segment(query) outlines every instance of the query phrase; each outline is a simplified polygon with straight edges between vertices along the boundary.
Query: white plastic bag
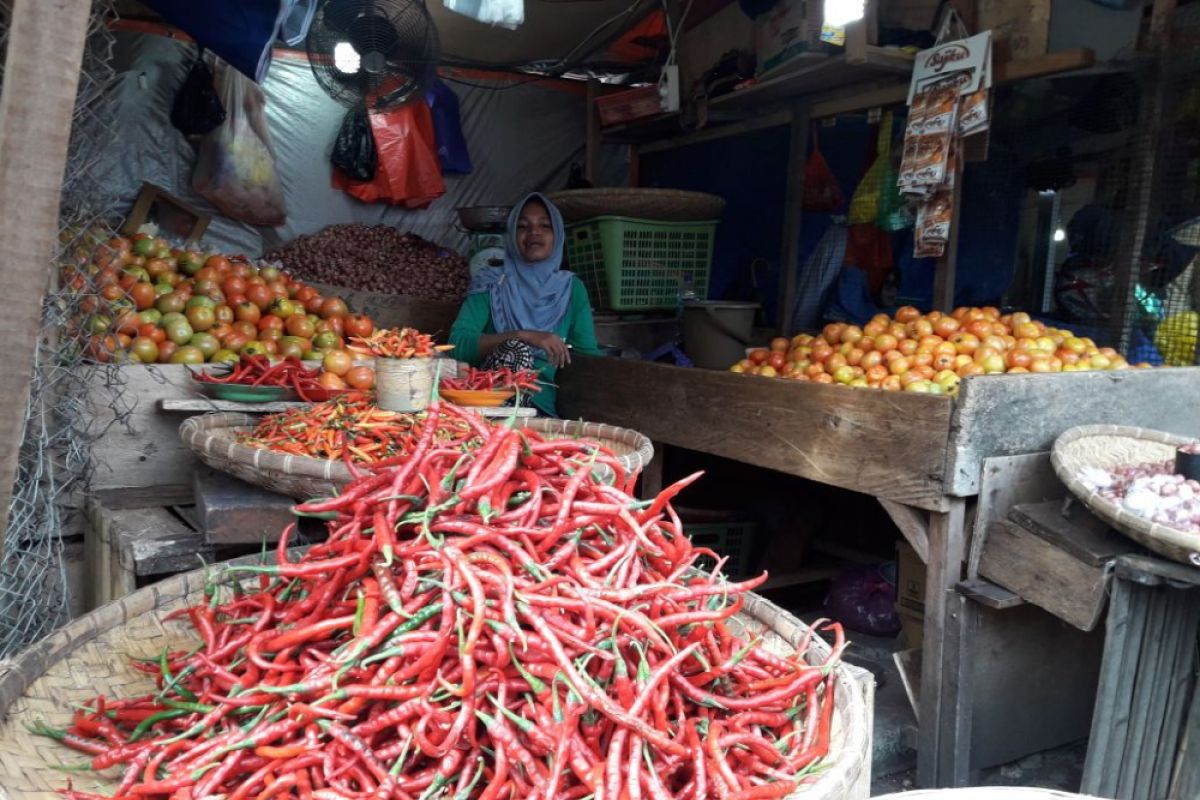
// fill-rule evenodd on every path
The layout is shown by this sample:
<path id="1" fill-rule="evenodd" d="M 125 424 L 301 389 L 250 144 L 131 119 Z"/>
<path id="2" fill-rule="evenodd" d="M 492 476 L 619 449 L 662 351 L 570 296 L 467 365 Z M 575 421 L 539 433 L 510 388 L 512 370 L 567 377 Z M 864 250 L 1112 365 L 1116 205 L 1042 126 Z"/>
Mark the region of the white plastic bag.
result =
<path id="1" fill-rule="evenodd" d="M 259 226 L 280 226 L 287 220 L 283 192 L 275 166 L 265 115 L 265 97 L 257 85 L 238 71 L 225 64 L 218 75 L 218 87 L 227 115 L 225 121 L 205 137 L 201 145 L 192 181 L 194 190 L 230 218 Z"/>
<path id="2" fill-rule="evenodd" d="M 485 24 L 503 27 L 512 30 L 524 23 L 524 0 L 443 0 L 445 8 Z"/>

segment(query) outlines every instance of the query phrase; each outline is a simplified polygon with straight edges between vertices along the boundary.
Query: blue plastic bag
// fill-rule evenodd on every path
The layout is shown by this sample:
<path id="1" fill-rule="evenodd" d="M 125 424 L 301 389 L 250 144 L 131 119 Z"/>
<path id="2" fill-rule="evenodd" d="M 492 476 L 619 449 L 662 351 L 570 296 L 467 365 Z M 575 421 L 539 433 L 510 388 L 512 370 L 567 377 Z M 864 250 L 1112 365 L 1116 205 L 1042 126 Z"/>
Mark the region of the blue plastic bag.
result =
<path id="1" fill-rule="evenodd" d="M 459 101 L 456 94 L 440 80 L 436 80 L 426 94 L 426 98 L 432 113 L 437 147 L 437 153 L 443 173 L 460 174 L 466 175 L 472 173 L 472 165 L 466 141 L 462 129 Z"/>

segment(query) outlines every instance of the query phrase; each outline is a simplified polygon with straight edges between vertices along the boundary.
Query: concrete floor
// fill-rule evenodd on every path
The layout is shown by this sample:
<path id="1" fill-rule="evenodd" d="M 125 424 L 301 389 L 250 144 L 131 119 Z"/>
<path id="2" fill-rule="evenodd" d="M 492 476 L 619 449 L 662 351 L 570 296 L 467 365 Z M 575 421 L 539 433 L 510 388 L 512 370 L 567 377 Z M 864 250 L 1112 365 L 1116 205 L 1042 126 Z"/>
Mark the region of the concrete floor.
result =
<path id="1" fill-rule="evenodd" d="M 909 745 L 914 741 L 916 720 L 892 656 L 894 652 L 905 649 L 900 638 L 890 639 L 848 633 L 851 643 L 846 655 L 847 662 L 871 671 L 876 678 L 874 729 L 874 748 L 872 762 L 872 797 L 916 789 L 916 751 Z M 1015 786 L 1048 788 L 1068 792 L 1078 792 L 1086 749 L 1085 741 L 1053 750 L 1032 755 L 1013 763 L 980 771 L 974 786 Z M 804 615 L 805 621 L 811 621 L 816 615 Z"/>

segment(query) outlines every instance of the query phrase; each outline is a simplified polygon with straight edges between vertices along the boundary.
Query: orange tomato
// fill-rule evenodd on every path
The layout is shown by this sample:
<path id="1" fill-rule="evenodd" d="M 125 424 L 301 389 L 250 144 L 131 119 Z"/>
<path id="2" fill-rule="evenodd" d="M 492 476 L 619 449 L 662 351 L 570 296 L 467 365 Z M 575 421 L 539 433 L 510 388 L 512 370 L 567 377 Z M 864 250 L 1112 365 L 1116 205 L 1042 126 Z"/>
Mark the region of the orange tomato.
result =
<path id="1" fill-rule="evenodd" d="M 366 366 L 353 366 L 342 376 L 344 381 L 349 387 L 359 390 L 368 390 L 374 387 L 375 379 L 375 375 L 374 370 Z"/>

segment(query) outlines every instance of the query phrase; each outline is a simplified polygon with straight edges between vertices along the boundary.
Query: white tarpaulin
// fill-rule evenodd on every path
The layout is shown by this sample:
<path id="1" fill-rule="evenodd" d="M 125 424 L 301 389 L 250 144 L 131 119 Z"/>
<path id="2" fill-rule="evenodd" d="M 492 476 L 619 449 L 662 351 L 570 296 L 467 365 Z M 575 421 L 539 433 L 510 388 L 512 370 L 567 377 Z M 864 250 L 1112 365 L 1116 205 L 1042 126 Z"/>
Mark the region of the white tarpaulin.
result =
<path id="1" fill-rule="evenodd" d="M 328 98 L 314 80 L 306 59 L 291 52 L 277 52 L 263 87 L 267 97 L 267 115 L 278 171 L 283 183 L 288 222 L 280 228 L 254 228 L 221 217 L 190 188 L 196 153 L 169 121 L 170 107 L 195 53 L 195 46 L 153 34 L 119 33 L 114 64 L 119 73 L 112 108 L 118 134 L 103 162 L 94 168 L 115 196 L 114 206 L 120 214 L 130 209 L 143 181 L 154 183 L 215 217 L 204 240 L 206 246 L 253 255 L 333 223 L 387 224 L 461 250 L 466 239 L 457 227 L 456 206 L 507 204 L 531 191 L 564 189 L 571 161 L 581 161 L 585 132 L 584 94 L 534 83 L 470 80 L 471 85 L 449 83 L 460 98 L 463 128 L 475 171 L 469 176 L 446 175 L 447 193 L 425 211 L 406 211 L 384 204 L 363 204 L 331 186 L 329 153 L 346 109 Z"/>

